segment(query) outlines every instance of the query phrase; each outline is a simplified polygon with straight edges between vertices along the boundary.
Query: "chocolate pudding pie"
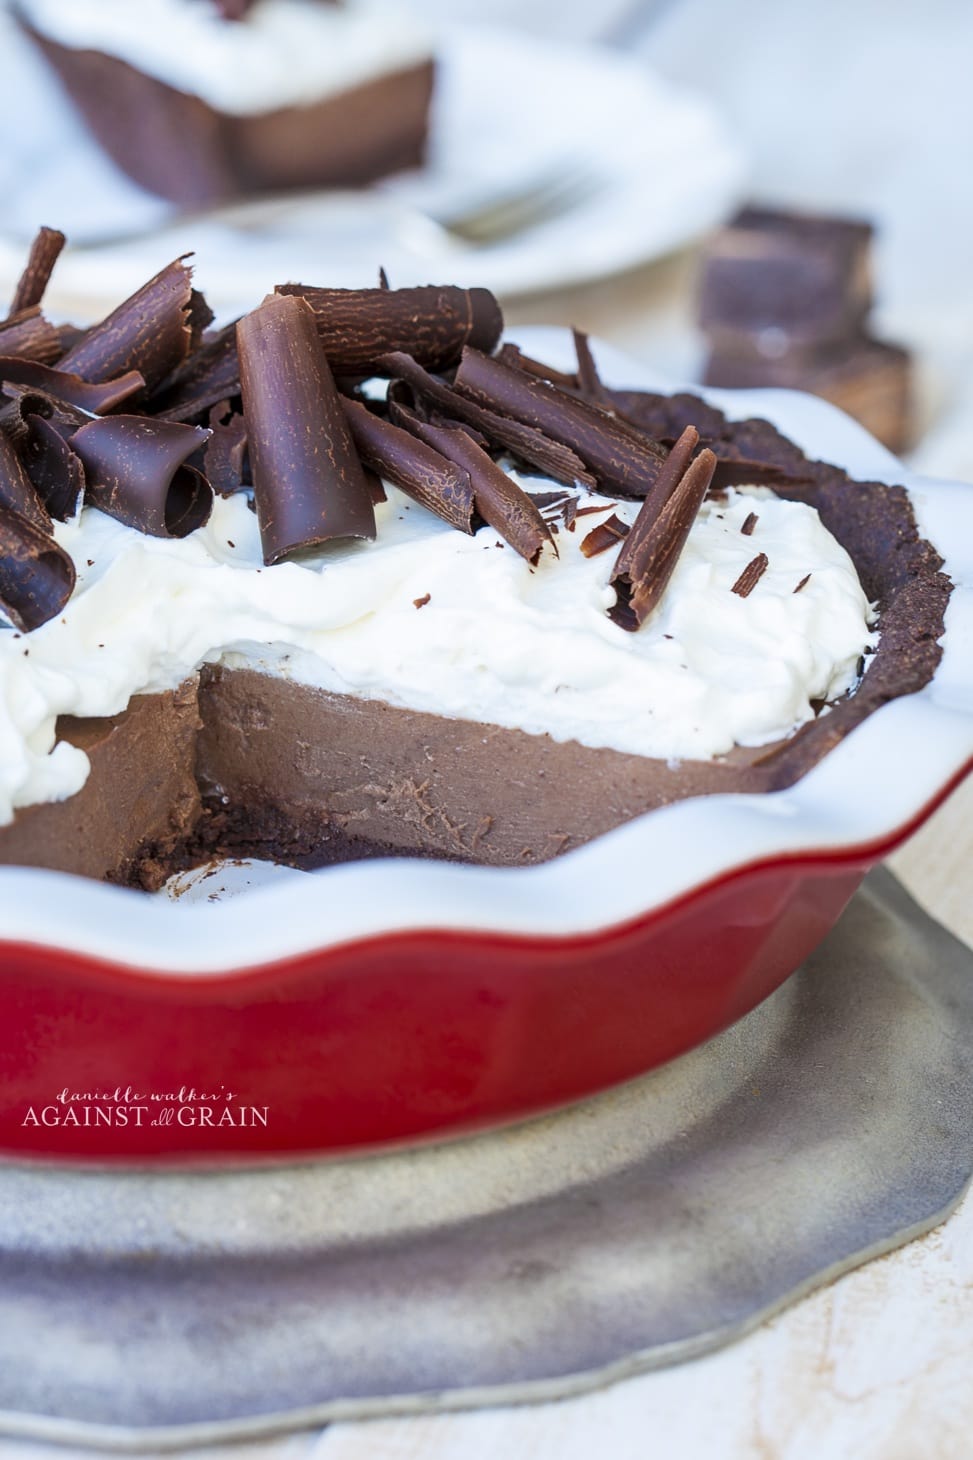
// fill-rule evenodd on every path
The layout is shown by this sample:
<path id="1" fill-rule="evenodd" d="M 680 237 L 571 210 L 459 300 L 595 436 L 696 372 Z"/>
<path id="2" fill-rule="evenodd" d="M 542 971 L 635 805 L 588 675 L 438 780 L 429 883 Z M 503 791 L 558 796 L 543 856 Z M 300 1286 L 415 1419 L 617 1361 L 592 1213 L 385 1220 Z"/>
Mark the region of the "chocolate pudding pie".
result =
<path id="1" fill-rule="evenodd" d="M 238 195 L 298 187 L 357 186 L 424 161 L 435 67 L 431 36 L 400 0 L 121 0 L 82 4 L 74 0 L 16 0 L 15 14 L 72 99 L 91 132 L 122 170 L 150 191 L 184 205 L 202 205 Z"/>
<path id="2" fill-rule="evenodd" d="M 448 288 L 337 290 L 287 283 L 235 324 L 216 330 L 184 260 L 172 263 L 102 322 L 84 331 L 48 324 L 40 301 L 63 239 L 47 229 L 38 238 L 0 339 L 0 601 L 10 625 L 0 633 L 0 860 L 156 888 L 172 871 L 225 855 L 257 856 L 303 866 L 398 853 L 510 866 L 540 862 L 672 800 L 718 792 L 768 792 L 796 781 L 878 705 L 924 686 L 936 667 L 949 585 L 934 547 L 920 538 L 904 488 L 860 481 L 806 456 L 765 421 L 732 422 L 696 397 L 608 389 L 580 335 L 576 372 L 559 373 L 501 340 L 502 315 L 489 292 Z"/>

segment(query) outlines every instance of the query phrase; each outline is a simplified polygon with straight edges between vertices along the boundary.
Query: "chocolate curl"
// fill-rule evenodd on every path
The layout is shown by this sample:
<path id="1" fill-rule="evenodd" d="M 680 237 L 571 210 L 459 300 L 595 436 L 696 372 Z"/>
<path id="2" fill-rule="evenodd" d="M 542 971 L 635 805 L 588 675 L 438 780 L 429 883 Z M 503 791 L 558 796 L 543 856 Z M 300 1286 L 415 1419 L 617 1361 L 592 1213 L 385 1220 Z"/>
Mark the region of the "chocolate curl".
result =
<path id="1" fill-rule="evenodd" d="M 73 561 L 61 546 L 49 535 L 7 507 L 0 505 L 0 607 L 19 631 L 29 632 L 61 613 L 73 590 L 76 576 Z"/>
<path id="2" fill-rule="evenodd" d="M 596 480 L 585 468 L 585 464 L 570 448 L 527 425 L 496 413 L 464 398 L 443 382 L 430 375 L 410 356 L 396 351 L 376 361 L 379 371 L 405 381 L 424 403 L 432 402 L 448 419 L 461 421 L 494 445 L 506 448 L 522 460 L 558 481 L 572 486 L 577 483 L 593 489 Z"/>
<path id="3" fill-rule="evenodd" d="M 473 485 L 468 474 L 435 450 L 417 435 L 375 415 L 359 402 L 342 397 L 342 405 L 356 447 L 363 463 L 397 486 L 414 500 L 460 531 L 471 534 L 474 503 Z"/>
<path id="4" fill-rule="evenodd" d="M 633 533 L 627 545 L 627 551 L 633 555 L 639 551 L 639 542 L 648 532 L 686 472 L 699 442 L 699 432 L 692 426 L 687 426 L 669 452 L 655 485 L 646 498 L 636 520 Z M 623 554 L 616 567 L 623 572 L 627 571 L 629 560 Z"/>
<path id="5" fill-rule="evenodd" d="M 717 465 L 711 485 L 711 492 L 739 485 L 764 485 L 772 487 L 811 483 L 814 479 L 810 475 L 758 460 L 720 456 L 720 443 L 708 443 L 718 457 Z"/>
<path id="6" fill-rule="evenodd" d="M 586 333 L 574 328 L 572 332 L 578 366 L 577 377 L 580 390 L 583 395 L 596 402 L 606 410 L 612 411 L 612 404 L 609 394 L 601 380 L 590 347 L 589 338 Z"/>
<path id="7" fill-rule="evenodd" d="M 354 290 L 316 288 L 298 284 L 278 285 L 276 294 L 304 297 L 314 311 L 325 352 L 332 370 L 339 375 L 371 375 L 380 356 L 403 350 L 428 369 L 444 369 L 456 363 L 467 343 L 489 352 L 495 347 L 503 327 L 502 313 L 494 296 L 486 289 L 463 289 L 452 286 L 425 286 L 393 290 L 381 288 Z"/>
<path id="8" fill-rule="evenodd" d="M 632 527 L 613 570 L 610 581 L 617 594 L 617 603 L 609 612 L 609 617 L 622 628 L 633 631 L 640 627 L 658 604 L 670 580 L 709 486 L 716 463 L 715 455 L 705 448 L 689 466 L 657 516 L 652 516 L 644 524 L 643 515 L 651 506 L 647 500 Z"/>
<path id="9" fill-rule="evenodd" d="M 110 411 L 143 388 L 145 383 L 143 376 L 137 371 L 130 371 L 114 379 L 98 383 L 89 383 L 76 374 L 53 368 L 35 361 L 0 356 L 0 384 L 10 383 L 39 391 L 49 397 L 80 408 L 90 414 L 102 414 Z"/>
<path id="10" fill-rule="evenodd" d="M 0 429 L 6 430 L 11 440 L 18 449 L 25 438 L 27 429 L 25 423 L 29 416 L 38 415 L 51 422 L 65 439 L 69 438 L 77 428 L 88 423 L 91 414 L 69 403 L 54 398 L 39 390 L 6 382 L 4 394 L 8 399 L 0 407 Z"/>
<path id="11" fill-rule="evenodd" d="M 86 501 L 126 525 L 151 536 L 181 538 L 203 525 L 211 513 L 213 495 L 206 481 L 198 471 L 184 463 L 209 438 L 208 430 L 133 416 L 115 416 L 93 420 L 73 434 L 71 445 L 83 463 L 86 479 Z"/>
<path id="12" fill-rule="evenodd" d="M 88 332 L 59 362 L 59 369 L 76 373 L 89 381 L 106 381 L 132 370 L 139 370 L 151 391 L 187 357 L 192 341 L 193 291 L 191 287 L 191 271 L 183 261 L 186 255 L 170 264 Z"/>
<path id="13" fill-rule="evenodd" d="M 587 558 L 593 557 L 623 541 L 630 534 L 630 526 L 615 514 L 611 514 L 605 521 L 597 525 L 585 536 L 580 545 L 581 552 Z"/>
<path id="14" fill-rule="evenodd" d="M 186 421 L 224 400 L 240 394 L 240 371 L 236 340 L 236 320 L 202 344 L 159 388 L 150 401 L 152 413 L 169 420 Z"/>
<path id="15" fill-rule="evenodd" d="M 518 420 L 571 447 L 597 478 L 602 487 L 624 496 L 645 497 L 652 489 L 666 454 L 664 448 L 623 420 L 608 414 L 584 399 L 573 396 L 557 386 L 534 379 L 469 347 L 465 350 L 453 384 L 462 395 L 482 406 Z"/>
<path id="16" fill-rule="evenodd" d="M 371 496 L 316 328 L 314 314 L 304 299 L 279 294 L 270 296 L 254 311 L 239 321 L 237 328 L 242 390 L 257 511 L 265 563 L 277 563 L 294 551 L 343 537 L 375 538 L 375 519 Z"/>
<path id="17" fill-rule="evenodd" d="M 397 413 L 406 425 L 423 441 L 467 473 L 472 484 L 475 507 L 480 516 L 499 533 L 504 540 L 531 564 L 536 564 L 544 543 L 554 544 L 550 529 L 533 500 L 473 441 L 462 427 L 439 427 L 423 422 L 404 408 L 396 407 Z"/>
<path id="18" fill-rule="evenodd" d="M 59 332 L 42 314 L 37 306 L 22 311 L 0 323 L 0 354 L 6 357 L 15 357 L 49 364 L 59 359 L 63 352 Z"/>
<path id="19" fill-rule="evenodd" d="M 210 437 L 203 450 L 202 465 L 203 473 L 213 489 L 219 496 L 228 497 L 250 485 L 247 456 L 247 436 L 245 419 L 241 413 L 231 411 L 229 401 L 223 401 L 214 406 L 209 415 Z"/>
<path id="20" fill-rule="evenodd" d="M 15 315 L 19 312 L 39 305 L 42 299 L 55 264 L 66 242 L 64 233 L 45 227 L 41 227 L 32 244 L 27 264 L 20 278 L 13 297 L 10 314 Z"/>
<path id="21" fill-rule="evenodd" d="M 77 509 L 85 484 L 83 465 L 80 459 L 54 425 L 42 415 L 32 414 L 25 418 L 26 435 L 21 447 L 21 460 L 28 477 L 52 517 L 64 521 L 73 516 Z"/>
<path id="22" fill-rule="evenodd" d="M 43 533 L 49 535 L 52 529 L 51 518 L 31 482 L 13 445 L 5 432 L 0 429 L 0 506 L 19 515 Z"/>
<path id="23" fill-rule="evenodd" d="M 537 378 L 559 386 L 571 393 L 578 393 L 581 389 L 578 375 L 559 371 L 543 362 L 537 360 L 524 354 L 517 345 L 511 342 L 505 342 L 496 354 L 495 358 L 502 363 Z"/>

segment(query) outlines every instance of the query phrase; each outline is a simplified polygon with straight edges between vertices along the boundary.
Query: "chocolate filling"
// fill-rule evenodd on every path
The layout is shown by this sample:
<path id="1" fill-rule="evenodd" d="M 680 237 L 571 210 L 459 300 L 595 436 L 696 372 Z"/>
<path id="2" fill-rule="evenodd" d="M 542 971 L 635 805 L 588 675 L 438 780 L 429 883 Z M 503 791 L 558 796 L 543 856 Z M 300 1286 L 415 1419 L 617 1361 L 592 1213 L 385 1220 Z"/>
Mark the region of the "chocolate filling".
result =
<path id="1" fill-rule="evenodd" d="M 673 440 L 693 417 L 718 455 L 762 462 L 781 475 L 780 495 L 810 503 L 851 554 L 867 595 L 880 604 L 881 639 L 856 692 L 786 739 L 759 748 L 737 748 L 724 757 L 678 764 L 390 706 L 383 702 L 327 693 L 251 669 L 209 668 L 175 694 L 136 698 L 124 715 L 102 722 L 60 722 L 63 738 L 85 737 L 93 771 L 84 789 L 69 801 L 28 808 L 0 833 L 0 861 L 52 866 L 147 887 L 157 887 L 170 872 L 220 856 L 257 856 L 309 867 L 358 857 L 416 855 L 495 865 L 523 865 L 548 859 L 655 807 L 698 794 L 775 790 L 793 783 L 879 705 L 926 685 L 937 666 L 949 585 L 934 547 L 920 538 L 905 489 L 851 480 L 840 469 L 807 459 L 769 424 L 758 420 L 732 423 L 694 398 L 612 392 L 614 406 Z"/>

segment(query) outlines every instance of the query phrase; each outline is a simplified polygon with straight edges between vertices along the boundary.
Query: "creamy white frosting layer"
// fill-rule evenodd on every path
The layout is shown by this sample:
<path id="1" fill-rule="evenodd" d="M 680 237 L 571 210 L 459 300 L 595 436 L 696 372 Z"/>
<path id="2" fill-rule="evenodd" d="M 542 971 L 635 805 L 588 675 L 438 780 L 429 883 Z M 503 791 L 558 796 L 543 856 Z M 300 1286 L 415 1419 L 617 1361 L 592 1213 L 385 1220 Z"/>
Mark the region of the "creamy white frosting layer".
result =
<path id="1" fill-rule="evenodd" d="M 114 56 L 181 91 L 201 97 L 220 112 L 248 115 L 319 100 L 393 71 L 410 67 L 432 55 L 432 36 L 407 4 L 395 0 L 347 0 L 339 6 L 316 0 L 257 0 L 244 22 L 224 22 L 209 0 L 99 0 L 92 5 L 79 0 L 19 0 L 19 8 L 39 32 L 71 48 L 95 50 Z"/>
<path id="2" fill-rule="evenodd" d="M 608 582 L 616 550 L 585 559 L 579 544 L 603 515 L 580 516 L 574 533 L 561 531 L 533 569 L 486 526 L 471 537 L 455 531 L 390 487 L 388 501 L 378 507 L 376 542 L 336 544 L 287 564 L 263 567 L 256 518 L 242 495 L 216 502 L 210 523 L 183 541 L 148 538 L 89 508 L 55 532 L 78 566 L 78 585 L 63 614 L 27 636 L 0 630 L 0 822 L 10 821 L 17 807 L 71 796 L 87 779 L 88 758 L 73 746 L 54 743 L 57 715 L 106 716 L 122 711 L 133 694 L 173 689 L 204 662 L 247 663 L 316 686 L 446 716 L 485 722 L 656 758 L 703 758 L 782 737 L 812 717 L 814 700 L 832 699 L 854 686 L 860 656 L 875 643 L 870 609 L 850 559 L 812 509 L 751 487 L 705 503 L 659 607 L 639 632 L 629 634 L 606 616 L 616 597 Z M 760 551 L 770 566 L 746 599 L 730 591 L 745 566 Z M 639 506 L 589 495 L 581 500 L 632 522 Z M 759 517 L 752 536 L 740 531 L 750 511 Z"/>

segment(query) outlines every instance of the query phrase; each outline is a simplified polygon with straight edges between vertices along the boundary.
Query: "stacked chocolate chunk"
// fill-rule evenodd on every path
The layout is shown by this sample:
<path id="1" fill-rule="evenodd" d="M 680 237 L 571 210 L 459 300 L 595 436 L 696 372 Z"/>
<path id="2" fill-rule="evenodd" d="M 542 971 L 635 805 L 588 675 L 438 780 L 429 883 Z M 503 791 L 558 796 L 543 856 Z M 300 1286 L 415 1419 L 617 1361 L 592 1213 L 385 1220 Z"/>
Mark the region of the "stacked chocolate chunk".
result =
<path id="1" fill-rule="evenodd" d="M 911 435 L 910 360 L 906 350 L 871 338 L 867 325 L 873 302 L 870 256 L 873 229 L 865 222 L 746 208 L 713 240 L 706 254 L 702 274 L 700 321 L 711 343 L 705 378 L 707 384 L 732 387 L 775 386 L 808 390 L 841 406 L 895 452 L 907 448 Z"/>

